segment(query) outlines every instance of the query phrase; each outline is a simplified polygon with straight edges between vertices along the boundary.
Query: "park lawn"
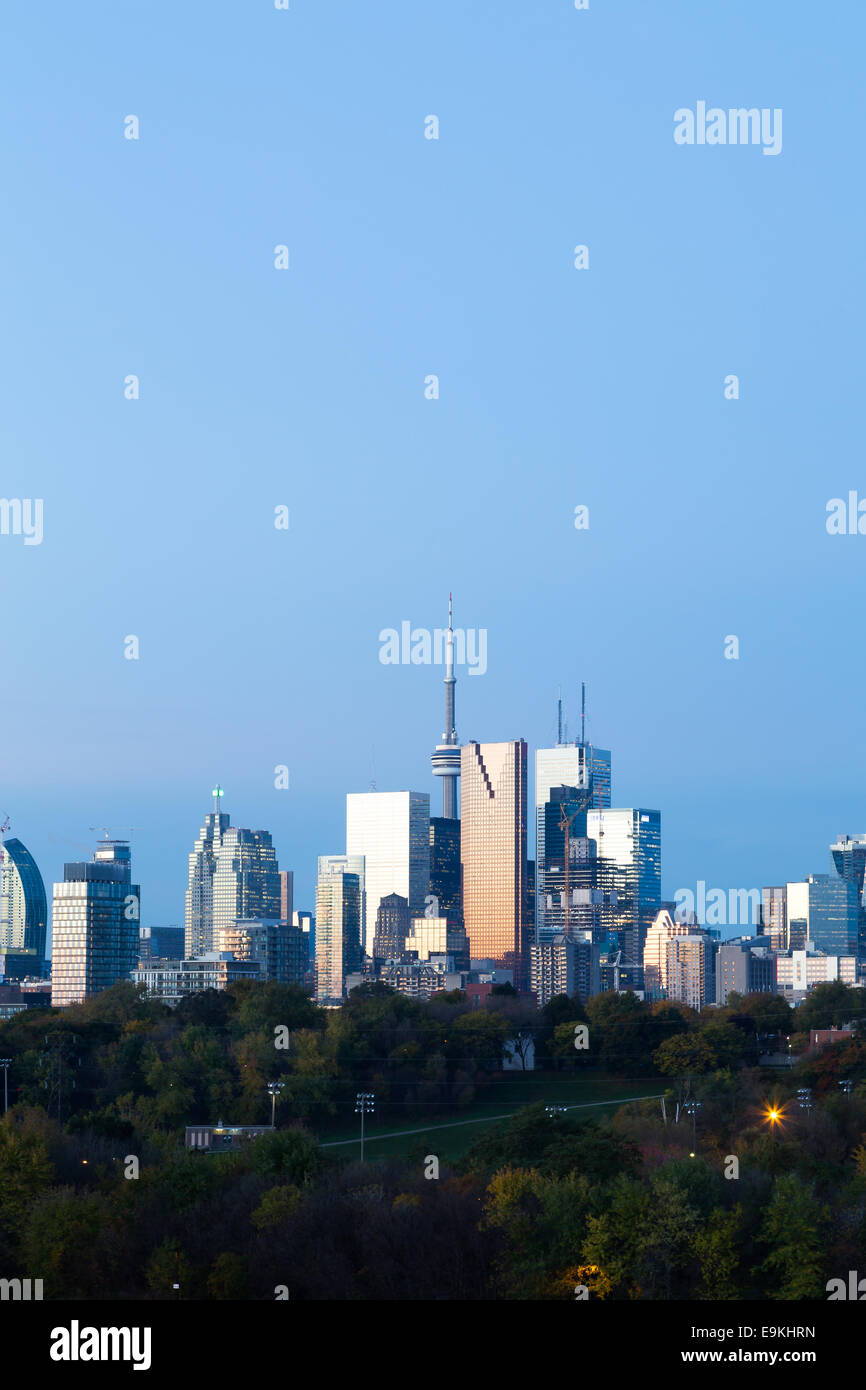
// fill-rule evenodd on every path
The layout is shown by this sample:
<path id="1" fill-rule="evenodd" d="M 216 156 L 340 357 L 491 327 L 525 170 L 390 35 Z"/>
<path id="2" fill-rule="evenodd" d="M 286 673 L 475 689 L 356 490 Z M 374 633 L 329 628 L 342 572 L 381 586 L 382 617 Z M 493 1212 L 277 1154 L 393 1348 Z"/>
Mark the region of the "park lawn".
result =
<path id="1" fill-rule="evenodd" d="M 467 1107 L 448 1111 L 441 1108 L 427 1122 L 416 1107 L 385 1103 L 365 1124 L 365 1159 L 404 1157 L 428 1141 L 439 1158 L 458 1158 L 488 1125 L 503 1122 L 492 1118 L 509 1115 L 530 1104 L 539 1103 L 586 1107 L 571 1113 L 596 1117 L 613 1111 L 630 1098 L 659 1095 L 665 1091 L 665 1082 L 659 1079 L 622 1080 L 596 1072 L 569 1073 L 501 1073 L 477 1089 L 483 1093 Z M 345 1105 L 352 1115 L 349 1124 L 341 1114 L 331 1125 L 317 1127 L 317 1137 L 334 1157 L 358 1157 L 360 1148 L 359 1119 L 352 1112 L 352 1101 Z M 376 1137 L 400 1131 L 414 1131 L 387 1139 Z"/>

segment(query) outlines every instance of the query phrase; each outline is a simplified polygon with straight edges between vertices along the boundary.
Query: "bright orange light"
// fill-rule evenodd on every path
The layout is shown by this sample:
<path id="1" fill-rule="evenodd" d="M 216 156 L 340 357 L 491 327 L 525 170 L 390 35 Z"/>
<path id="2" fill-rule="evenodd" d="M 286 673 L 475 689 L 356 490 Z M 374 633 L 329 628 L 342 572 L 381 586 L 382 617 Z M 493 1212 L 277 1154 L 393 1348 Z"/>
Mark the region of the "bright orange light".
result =
<path id="1" fill-rule="evenodd" d="M 772 1103 L 767 1105 L 764 1111 L 764 1122 L 770 1124 L 770 1127 L 783 1123 L 784 1115 L 783 1107 L 776 1103 Z"/>

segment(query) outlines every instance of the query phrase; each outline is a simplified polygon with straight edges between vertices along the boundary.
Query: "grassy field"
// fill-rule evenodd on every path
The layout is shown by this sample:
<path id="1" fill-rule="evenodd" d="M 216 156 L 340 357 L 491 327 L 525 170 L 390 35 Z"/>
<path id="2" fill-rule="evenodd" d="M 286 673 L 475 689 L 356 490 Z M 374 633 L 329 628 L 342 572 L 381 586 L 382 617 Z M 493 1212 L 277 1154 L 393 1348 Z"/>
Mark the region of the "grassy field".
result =
<path id="1" fill-rule="evenodd" d="M 594 1117 L 613 1113 L 618 1105 L 630 1099 L 659 1095 L 665 1090 L 661 1080 L 623 1080 L 592 1072 L 573 1074 L 530 1072 L 501 1074 L 491 1079 L 470 1106 L 448 1112 L 440 1108 L 428 1118 L 418 1113 L 418 1108 L 384 1104 L 365 1123 L 365 1159 L 404 1157 L 429 1139 L 430 1151 L 442 1158 L 454 1159 L 462 1155 L 478 1134 L 525 1106 L 538 1102 L 583 1108 L 576 1113 Z M 330 1125 L 318 1127 L 317 1136 L 333 1155 L 357 1157 L 360 1149 L 360 1118 L 354 1115 L 352 1103 L 348 1105 L 349 1116 L 337 1116 Z"/>

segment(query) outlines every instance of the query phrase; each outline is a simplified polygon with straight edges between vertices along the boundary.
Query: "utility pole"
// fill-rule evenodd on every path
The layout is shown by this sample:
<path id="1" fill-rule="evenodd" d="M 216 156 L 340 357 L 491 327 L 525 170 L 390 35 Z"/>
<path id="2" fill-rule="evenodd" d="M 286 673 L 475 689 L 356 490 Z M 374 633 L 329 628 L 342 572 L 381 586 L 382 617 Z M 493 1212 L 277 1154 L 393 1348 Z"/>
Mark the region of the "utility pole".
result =
<path id="1" fill-rule="evenodd" d="M 67 1067 L 80 1065 L 80 1058 L 72 1055 L 72 1049 L 78 1041 L 77 1035 L 64 1032 L 57 1032 L 45 1036 L 46 1051 L 41 1055 L 48 1068 L 49 1077 L 43 1084 L 49 1091 L 48 1108 L 49 1114 L 55 1097 L 57 1102 L 56 1114 L 58 1122 L 62 1123 L 64 1092 L 64 1061 Z M 75 1089 L 75 1082 L 73 1078 L 68 1084 L 71 1089 Z"/>
<path id="2" fill-rule="evenodd" d="M 11 1064 L 11 1058 L 0 1058 L 0 1066 L 4 1071 L 4 1116 L 8 1111 L 8 1071 Z"/>

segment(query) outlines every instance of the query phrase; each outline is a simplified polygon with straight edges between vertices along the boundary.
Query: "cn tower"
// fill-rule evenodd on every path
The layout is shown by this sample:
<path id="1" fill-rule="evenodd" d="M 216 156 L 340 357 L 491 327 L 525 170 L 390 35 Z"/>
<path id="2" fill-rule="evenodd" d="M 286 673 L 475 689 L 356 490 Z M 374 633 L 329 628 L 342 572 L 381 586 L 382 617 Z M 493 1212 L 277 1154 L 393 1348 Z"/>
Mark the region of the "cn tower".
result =
<path id="1" fill-rule="evenodd" d="M 452 598 L 449 592 L 449 624 L 446 641 L 445 708 L 445 727 L 442 743 L 435 748 L 431 760 L 433 774 L 442 778 L 443 802 L 442 817 L 449 819 L 457 819 L 457 789 L 460 772 L 461 756 L 455 725 L 455 684 L 453 652 Z"/>

